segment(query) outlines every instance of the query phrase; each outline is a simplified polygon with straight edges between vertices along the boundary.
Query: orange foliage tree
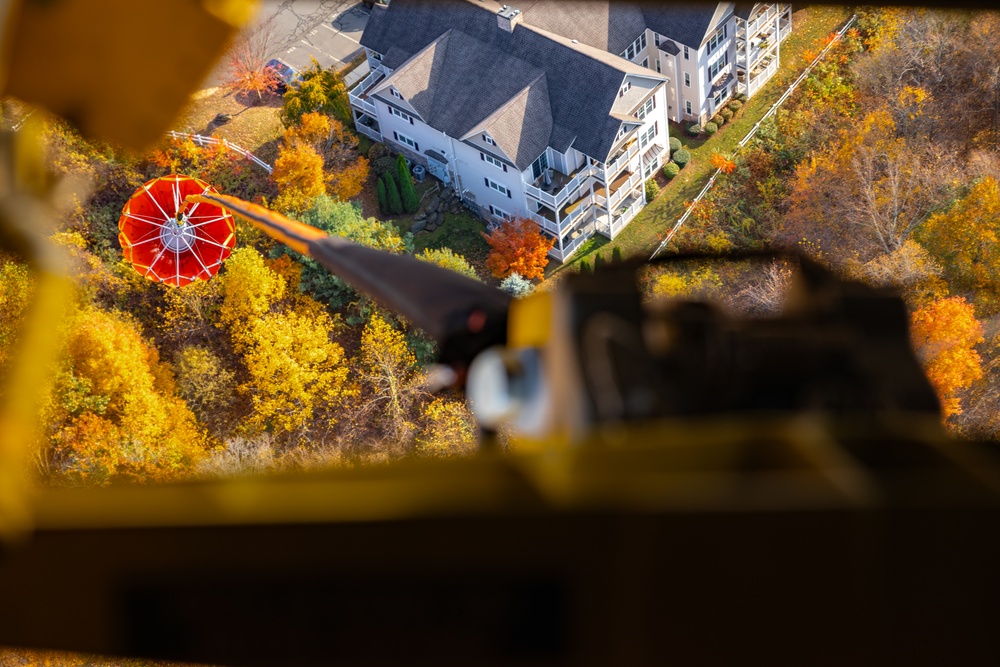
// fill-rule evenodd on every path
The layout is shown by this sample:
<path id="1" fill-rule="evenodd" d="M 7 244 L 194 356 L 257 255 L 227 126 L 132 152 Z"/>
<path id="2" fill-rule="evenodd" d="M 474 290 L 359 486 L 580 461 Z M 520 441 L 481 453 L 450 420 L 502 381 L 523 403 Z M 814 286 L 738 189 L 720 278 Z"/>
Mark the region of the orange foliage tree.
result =
<path id="1" fill-rule="evenodd" d="M 225 85 L 230 89 L 243 94 L 256 94 L 259 101 L 263 95 L 277 90 L 281 82 L 274 70 L 266 66 L 268 54 L 272 49 L 275 31 L 273 18 L 250 26 L 239 34 L 225 58 L 226 76 Z"/>
<path id="2" fill-rule="evenodd" d="M 713 153 L 710 162 L 713 167 L 722 171 L 724 174 L 729 174 L 736 170 L 736 163 L 719 153 Z"/>
<path id="3" fill-rule="evenodd" d="M 544 269 L 548 261 L 547 255 L 554 245 L 555 241 L 544 236 L 533 221 L 523 218 L 519 218 L 500 225 L 491 232 L 482 234 L 491 249 L 486 261 L 486 266 L 496 278 L 504 278 L 515 272 L 526 278 L 543 279 Z"/>
<path id="4" fill-rule="evenodd" d="M 973 306 L 960 297 L 948 297 L 931 302 L 911 314 L 911 339 L 929 380 L 941 399 L 944 418 L 962 413 L 962 409 L 956 393 L 982 377 L 981 359 L 974 346 L 983 341 L 982 325 L 975 318 Z"/>

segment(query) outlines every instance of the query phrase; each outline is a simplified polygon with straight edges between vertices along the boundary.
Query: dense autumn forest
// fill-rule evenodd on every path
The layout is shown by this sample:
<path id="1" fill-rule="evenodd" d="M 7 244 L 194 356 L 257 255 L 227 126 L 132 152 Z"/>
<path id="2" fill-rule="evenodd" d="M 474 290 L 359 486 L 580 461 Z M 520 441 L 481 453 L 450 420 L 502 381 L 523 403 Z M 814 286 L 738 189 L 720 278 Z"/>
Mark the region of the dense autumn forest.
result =
<path id="1" fill-rule="evenodd" d="M 238 246 L 215 279 L 176 289 L 143 279 L 122 259 L 116 227 L 123 203 L 146 180 L 174 172 L 201 177 L 223 192 L 268 205 L 329 232 L 390 252 L 409 253 L 477 278 L 499 263 L 540 279 L 545 248 L 528 253 L 524 241 L 485 262 L 441 248 L 416 252 L 412 234 L 389 222 L 363 214 L 377 198 L 386 210 L 404 206 L 407 193 L 386 192 L 395 161 L 380 146 L 364 147 L 348 127 L 341 83 L 317 69 L 279 105 L 284 129 L 270 176 L 233 152 L 174 140 L 141 157 L 83 139 L 60 120 L 37 118 L 51 165 L 59 174 L 87 176 L 94 189 L 62 217 L 52 240 L 68 257 L 80 290 L 62 327 L 65 346 L 44 401 L 33 471 L 47 484 L 72 485 L 154 481 L 467 453 L 475 447 L 475 424 L 458 396 L 427 394 L 424 377 L 435 350 L 429 339 L 316 265 L 241 224 Z M 1000 14 L 864 8 L 857 22 L 743 152 L 717 158 L 726 175 L 671 242 L 670 250 L 796 247 L 847 276 L 878 286 L 899 286 L 911 311 L 913 344 L 945 408 L 946 424 L 953 433 L 998 435 L 1000 422 Z M 647 279 L 650 296 L 707 296 L 745 314 L 777 312 L 792 270 L 776 262 L 768 266 L 706 264 L 654 271 Z M 32 273 L 13 257 L 0 255 L 0 370 L 8 365 L 33 288 Z M 83 659 L 0 652 L 0 665 L 91 664 Z M 507 285 L 519 295 L 532 287 L 520 276 Z"/>

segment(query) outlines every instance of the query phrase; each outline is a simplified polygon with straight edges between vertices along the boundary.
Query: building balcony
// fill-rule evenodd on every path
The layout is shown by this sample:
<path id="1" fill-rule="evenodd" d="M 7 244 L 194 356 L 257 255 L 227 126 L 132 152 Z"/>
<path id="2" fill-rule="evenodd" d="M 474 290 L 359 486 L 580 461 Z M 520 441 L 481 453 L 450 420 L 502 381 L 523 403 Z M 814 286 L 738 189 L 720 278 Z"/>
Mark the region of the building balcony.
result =
<path id="1" fill-rule="evenodd" d="M 376 142 L 382 142 L 382 137 L 378 121 L 373 117 L 367 114 L 363 114 L 355 120 L 355 126 L 358 131 Z"/>
<path id="2" fill-rule="evenodd" d="M 546 231 L 558 237 L 564 235 L 567 229 L 580 219 L 584 218 L 594 203 L 594 197 L 589 191 L 573 202 L 569 202 L 559 209 L 558 217 L 553 209 L 543 206 L 536 212 L 528 215 Z"/>
<path id="3" fill-rule="evenodd" d="M 375 106 L 368 98 L 371 89 L 386 77 L 386 71 L 384 67 L 380 65 L 371 71 L 367 77 L 363 79 L 349 91 L 349 99 L 352 106 L 362 112 L 376 117 L 377 113 Z"/>
<path id="4" fill-rule="evenodd" d="M 571 175 L 567 175 L 553 169 L 549 185 L 545 185 L 543 175 L 530 184 L 525 184 L 525 193 L 553 210 L 562 207 L 579 188 L 586 184 L 587 179 L 595 175 L 595 169 L 588 164 L 580 168 Z"/>
<path id="5" fill-rule="evenodd" d="M 752 96 L 777 72 L 778 66 L 777 58 L 774 58 L 769 61 L 763 61 L 751 69 L 748 79 L 745 69 L 737 69 L 738 90 L 748 96 Z"/>
<path id="6" fill-rule="evenodd" d="M 769 25 L 773 25 L 773 21 L 778 12 L 778 7 L 772 3 L 761 13 L 759 13 L 745 22 L 737 19 L 738 28 L 736 33 L 737 39 L 752 39 L 759 33 Z"/>
<path id="7" fill-rule="evenodd" d="M 633 159 L 639 152 L 639 146 L 638 139 L 634 138 L 633 140 L 624 146 L 601 168 L 597 167 L 597 176 L 606 183 L 611 179 L 616 179 L 622 171 L 628 167 Z"/>
<path id="8" fill-rule="evenodd" d="M 613 238 L 626 226 L 645 205 L 644 197 L 640 193 L 632 195 L 628 198 L 612 213 L 610 227 L 610 237 Z"/>
<path id="9" fill-rule="evenodd" d="M 638 184 L 642 183 L 642 174 L 640 169 L 633 172 L 625 171 L 608 186 L 609 194 L 607 199 L 608 203 L 607 207 L 612 211 L 633 192 Z"/>
<path id="10" fill-rule="evenodd" d="M 549 254 L 559 261 L 563 262 L 570 258 L 593 234 L 595 230 L 595 226 L 592 220 L 582 222 L 577 228 L 573 229 L 555 245 Z"/>

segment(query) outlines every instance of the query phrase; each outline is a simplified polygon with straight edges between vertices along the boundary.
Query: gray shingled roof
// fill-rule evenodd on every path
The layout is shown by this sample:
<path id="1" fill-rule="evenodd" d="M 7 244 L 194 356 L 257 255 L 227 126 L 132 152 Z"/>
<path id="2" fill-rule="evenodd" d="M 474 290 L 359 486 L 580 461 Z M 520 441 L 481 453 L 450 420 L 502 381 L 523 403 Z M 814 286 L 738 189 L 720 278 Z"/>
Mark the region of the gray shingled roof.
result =
<path id="1" fill-rule="evenodd" d="M 552 33 L 558 34 L 615 54 L 620 54 L 643 33 L 646 27 L 641 9 L 633 3 L 586 0 L 533 0 L 521 1 L 513 0 L 512 5 L 522 10 L 525 22 Z"/>
<path id="2" fill-rule="evenodd" d="M 719 24 L 731 11 L 734 6 L 733 2 L 721 2 L 717 3 L 703 3 L 675 4 L 660 6 L 649 4 L 642 6 L 647 27 L 654 31 L 671 39 L 694 48 L 699 48 L 702 44 L 715 30 Z"/>
<path id="3" fill-rule="evenodd" d="M 449 73 L 436 81 L 436 90 L 427 93 L 427 99 L 407 98 L 430 125 L 456 137 L 465 135 L 454 128 L 470 129 L 524 90 L 544 72 L 551 114 L 549 145 L 564 152 L 566 139 L 573 136 L 573 147 L 600 160 L 607 158 L 621 123 L 609 115 L 626 72 L 663 79 L 651 71 L 595 47 L 579 44 L 527 24 L 518 25 L 511 34 L 499 28 L 492 4 L 451 0 L 396 0 L 388 7 L 374 7 L 360 44 L 385 55 L 392 47 L 415 55 L 451 29 L 448 41 L 461 40 L 460 48 L 454 50 L 455 43 L 445 45 L 443 55 L 431 60 L 433 69 Z M 529 149 L 535 138 L 517 144 L 516 153 Z M 513 62 L 524 64 L 505 67 L 496 64 Z M 509 118 L 505 119 L 504 127 L 514 127 Z"/>
<path id="4" fill-rule="evenodd" d="M 552 133 L 552 115 L 547 84 L 545 75 L 541 74 L 538 78 L 499 109 L 467 134 L 471 135 L 481 132 L 487 132 L 507 157 L 513 161 L 519 170 L 523 171 L 544 151 L 550 140 Z"/>
<path id="5" fill-rule="evenodd" d="M 746 21 L 752 13 L 754 8 L 758 6 L 759 3 L 737 3 L 734 12 L 737 17 Z"/>

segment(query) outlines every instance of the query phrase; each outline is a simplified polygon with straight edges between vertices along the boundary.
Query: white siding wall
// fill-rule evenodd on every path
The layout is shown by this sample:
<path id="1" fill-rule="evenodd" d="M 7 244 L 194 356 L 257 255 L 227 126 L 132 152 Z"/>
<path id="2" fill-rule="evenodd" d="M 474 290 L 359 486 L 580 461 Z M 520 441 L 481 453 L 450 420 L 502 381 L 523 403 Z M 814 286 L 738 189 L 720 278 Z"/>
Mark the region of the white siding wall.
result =
<path id="1" fill-rule="evenodd" d="M 391 113 L 387 104 L 379 99 L 371 98 L 375 104 L 382 135 L 384 141 L 397 150 L 401 150 L 411 158 L 417 157 L 419 162 L 426 163 L 426 159 L 423 154 L 430 148 L 446 156 L 451 155 L 450 144 L 450 139 L 444 134 L 422 122 L 416 115 L 412 114 L 413 118 L 413 124 Z M 393 132 L 404 135 L 416 141 L 419 147 L 419 151 L 415 151 L 410 147 L 395 140 Z"/>
<path id="2" fill-rule="evenodd" d="M 522 181 L 522 174 L 514 167 L 508 165 L 506 172 L 481 159 L 480 150 L 458 140 L 453 140 L 455 166 L 459 174 L 461 188 L 473 194 L 477 204 L 485 209 L 492 205 L 514 216 L 526 216 L 525 199 Z M 483 178 L 488 178 L 506 187 L 510 192 L 510 198 L 487 186 Z"/>

